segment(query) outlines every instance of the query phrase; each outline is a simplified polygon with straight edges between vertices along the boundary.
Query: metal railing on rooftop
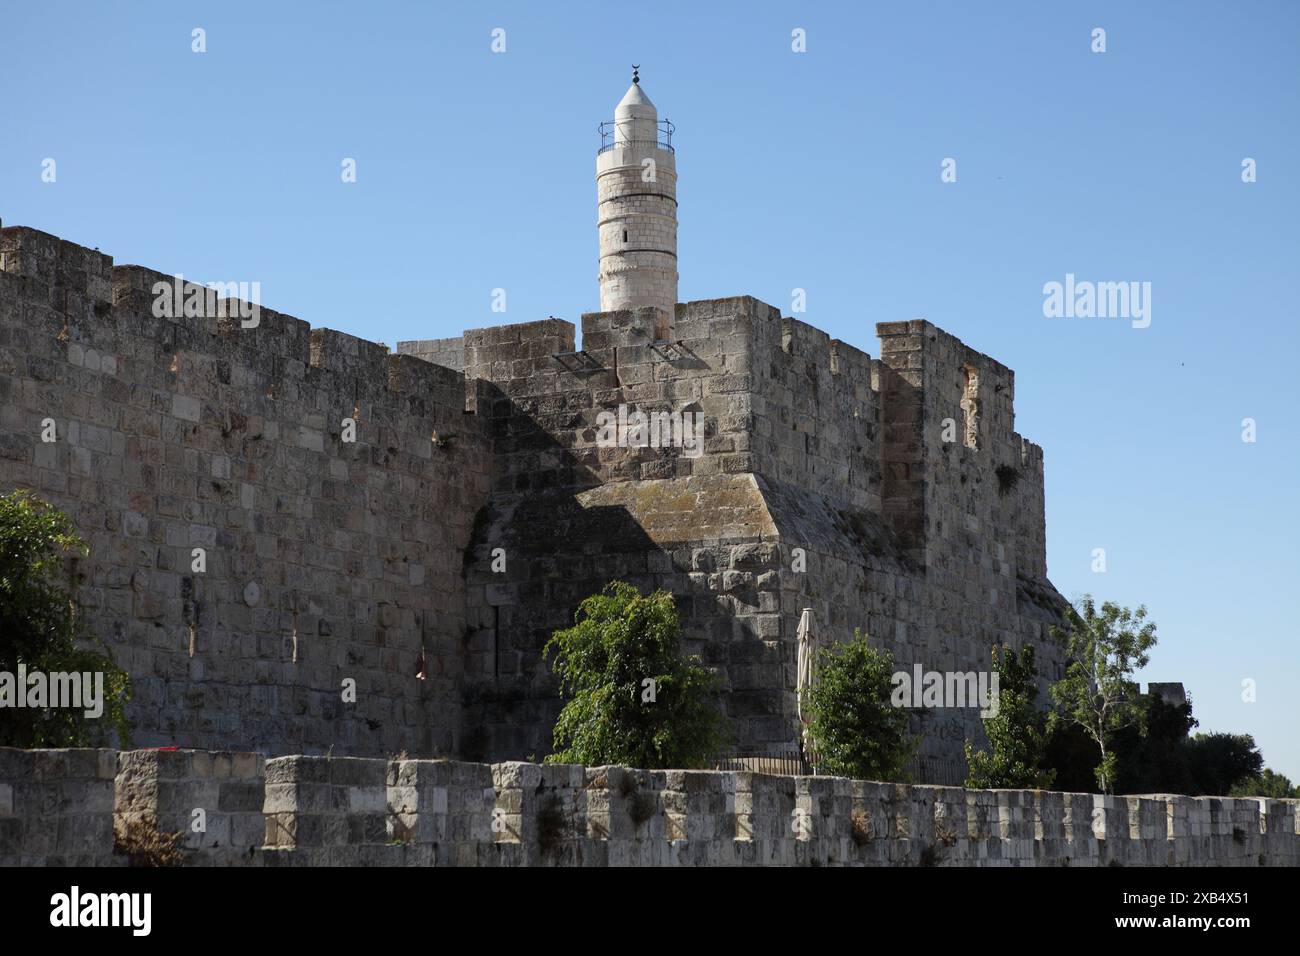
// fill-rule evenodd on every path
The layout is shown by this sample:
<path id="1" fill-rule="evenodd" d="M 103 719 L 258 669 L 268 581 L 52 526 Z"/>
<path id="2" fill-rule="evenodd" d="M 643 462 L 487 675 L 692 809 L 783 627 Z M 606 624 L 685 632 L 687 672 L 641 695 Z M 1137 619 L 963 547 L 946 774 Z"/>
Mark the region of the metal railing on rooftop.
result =
<path id="1" fill-rule="evenodd" d="M 597 150 L 599 154 L 615 148 L 657 148 L 675 153 L 672 143 L 672 136 L 676 127 L 666 119 L 657 123 L 658 138 L 653 141 L 640 139 L 620 140 L 617 135 L 617 121 L 608 121 L 600 123 L 598 128 L 601 136 L 601 147 Z"/>

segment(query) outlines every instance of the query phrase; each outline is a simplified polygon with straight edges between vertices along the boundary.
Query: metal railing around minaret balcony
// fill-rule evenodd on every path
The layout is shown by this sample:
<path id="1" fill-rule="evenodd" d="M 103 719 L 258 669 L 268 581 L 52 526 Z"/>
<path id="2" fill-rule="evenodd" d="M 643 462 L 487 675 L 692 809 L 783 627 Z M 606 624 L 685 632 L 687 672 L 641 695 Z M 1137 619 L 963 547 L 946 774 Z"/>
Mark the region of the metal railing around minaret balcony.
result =
<path id="1" fill-rule="evenodd" d="M 657 148 L 675 153 L 672 143 L 672 136 L 676 127 L 666 119 L 656 124 L 658 138 L 654 141 L 637 139 L 625 139 L 620 141 L 617 136 L 617 121 L 608 121 L 598 124 L 602 142 L 597 154 L 616 148 Z"/>

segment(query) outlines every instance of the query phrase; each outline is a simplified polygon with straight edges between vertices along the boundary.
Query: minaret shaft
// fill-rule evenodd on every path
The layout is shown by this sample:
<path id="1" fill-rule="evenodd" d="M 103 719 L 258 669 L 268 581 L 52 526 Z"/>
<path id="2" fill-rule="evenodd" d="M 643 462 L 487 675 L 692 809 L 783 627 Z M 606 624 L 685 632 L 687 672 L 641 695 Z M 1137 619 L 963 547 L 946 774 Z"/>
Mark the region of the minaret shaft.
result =
<path id="1" fill-rule="evenodd" d="M 610 142 L 603 145 L 597 159 L 598 226 L 599 234 L 601 311 L 653 308 L 655 328 L 646 330 L 653 339 L 670 338 L 677 299 L 677 213 L 675 156 L 669 140 L 671 126 L 660 124 L 654 105 L 641 90 L 635 73 L 633 84 L 616 109 Z"/>

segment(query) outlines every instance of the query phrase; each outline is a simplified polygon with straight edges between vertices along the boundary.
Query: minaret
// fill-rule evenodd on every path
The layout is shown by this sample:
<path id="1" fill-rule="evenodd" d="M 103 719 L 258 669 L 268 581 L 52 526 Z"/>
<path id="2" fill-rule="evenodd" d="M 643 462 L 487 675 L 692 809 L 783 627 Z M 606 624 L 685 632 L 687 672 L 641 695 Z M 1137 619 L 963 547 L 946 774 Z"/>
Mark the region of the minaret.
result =
<path id="1" fill-rule="evenodd" d="M 671 339 L 677 296 L 677 215 L 675 155 L 671 143 L 672 123 L 658 121 L 657 110 L 639 84 L 638 67 L 634 66 L 631 86 L 616 108 L 613 122 L 600 124 L 602 143 L 597 159 L 600 309 L 606 311 L 654 307 L 654 326 L 646 330 L 652 339 Z"/>

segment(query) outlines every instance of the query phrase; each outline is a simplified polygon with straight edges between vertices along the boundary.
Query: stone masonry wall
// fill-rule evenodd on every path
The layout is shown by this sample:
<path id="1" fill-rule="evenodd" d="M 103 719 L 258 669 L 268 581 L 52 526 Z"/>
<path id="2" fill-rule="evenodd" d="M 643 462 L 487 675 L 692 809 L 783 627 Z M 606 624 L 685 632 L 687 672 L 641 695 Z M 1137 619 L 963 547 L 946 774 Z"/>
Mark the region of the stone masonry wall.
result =
<path id="1" fill-rule="evenodd" d="M 742 749 L 787 752 L 791 739 L 790 714 L 783 711 L 794 674 L 792 649 L 783 645 L 776 575 L 769 574 L 761 597 L 755 569 L 772 557 L 774 530 L 754 478 L 757 423 L 774 432 L 785 426 L 768 423 L 769 405 L 755 411 L 753 350 L 766 339 L 779 343 L 779 313 L 750 297 L 686 304 L 678 308 L 674 342 L 651 342 L 645 317 L 635 311 L 584 315 L 583 351 L 574 352 L 574 327 L 561 319 L 466 332 L 466 376 L 490 381 L 497 394 L 488 409 L 498 470 L 469 568 L 471 628 L 466 720 L 478 733 L 462 753 L 472 757 L 521 757 L 549 752 L 551 727 L 561 703 L 540 651 L 553 629 L 570 625 L 578 602 L 616 577 L 646 590 L 662 586 L 677 595 L 687 652 L 700 654 L 723 677 L 723 706 L 734 722 Z M 601 412 L 617 415 L 620 407 L 641 412 L 689 412 L 704 416 L 704 446 L 696 457 L 677 447 L 602 447 L 598 425 Z M 765 440 L 761 452 L 777 467 L 779 447 Z M 491 561 L 498 548 L 508 557 L 503 571 Z M 771 402 L 771 414 L 791 417 Z M 809 466 L 807 455 L 788 468 Z"/>
<path id="2" fill-rule="evenodd" d="M 117 814 L 146 813 L 161 821 L 189 821 L 197 804 L 209 806 L 224 786 L 236 794 L 241 833 L 248 833 L 245 807 L 260 792 L 265 842 L 237 852 L 214 841 L 190 841 L 186 865 L 317 866 L 1033 866 L 1300 866 L 1300 801 L 1167 795 L 1122 796 L 899 785 L 838 778 L 519 763 L 478 764 L 439 760 L 288 756 L 266 761 L 264 783 L 252 754 L 0 750 L 0 864 L 123 865 L 124 857 L 113 855 L 113 771 L 116 767 Z M 147 767 L 172 768 L 157 776 Z M 160 785 L 174 774 L 175 786 Z"/>
<path id="3" fill-rule="evenodd" d="M 182 850 L 190 861 L 205 865 L 241 866 L 253 864 L 255 850 L 263 845 L 265 826 L 263 814 L 266 790 L 265 757 L 258 753 L 160 749 L 125 751 L 118 754 L 113 803 L 114 820 L 120 828 L 133 822 L 167 833 L 183 833 Z"/>
<path id="4" fill-rule="evenodd" d="M 926 322 L 880 324 L 880 360 L 748 296 L 678 305 L 671 341 L 655 341 L 646 309 L 585 314 L 580 352 L 573 324 L 557 319 L 465 331 L 463 337 L 402 343 L 403 354 L 264 309 L 255 329 L 223 317 L 154 317 L 155 283 L 171 279 L 26 228 L 0 229 L 0 488 L 32 488 L 72 515 L 92 548 L 78 572 L 89 621 L 134 679 L 137 743 L 377 756 L 396 752 L 510 760 L 546 754 L 560 698 L 540 650 L 554 629 L 570 624 L 579 601 L 613 579 L 673 592 L 682 611 L 684 647 L 719 672 L 737 753 L 786 756 L 796 749 L 795 632 L 802 609 L 813 608 L 822 644 L 850 639 L 858 628 L 906 670 L 987 671 L 992 643 L 1037 644 L 1044 680 L 1059 676 L 1060 654 L 1046 639 L 1064 603 L 1045 576 L 1042 451 L 1014 432 L 1012 371 Z M 976 708 L 915 711 L 912 729 L 924 738 L 914 771 L 926 782 L 953 784 L 963 780 L 962 742 L 983 740 Z M 602 442 L 602 413 L 693 413 L 704 420 L 703 448 L 610 446 Z M 355 443 L 344 442 L 344 419 L 358 423 Z M 204 550 L 206 570 L 193 569 L 194 548 Z M 59 440 L 40 440 L 49 420 Z M 355 704 L 340 692 L 355 679 Z"/>
<path id="5" fill-rule="evenodd" d="M 400 354 L 408 354 L 440 366 L 463 372 L 465 354 L 463 336 L 450 338 L 396 342 L 396 351 Z"/>
<path id="6" fill-rule="evenodd" d="M 463 375 L 263 308 L 256 328 L 214 317 L 155 318 L 154 285 L 172 278 L 134 266 L 114 266 L 109 257 L 31 229 L 0 230 L 0 491 L 29 487 L 71 515 L 91 548 L 78 570 L 89 624 L 133 678 L 135 743 L 256 749 L 266 752 L 455 753 L 466 612 L 462 557 L 490 480 L 490 452 L 477 417 L 466 413 Z M 356 441 L 343 441 L 344 419 L 356 421 Z M 355 702 L 343 700 L 343 681 L 355 681 Z M 194 548 L 204 549 L 207 569 L 195 571 Z M 47 421 L 56 429 L 57 442 L 41 440 Z"/>
<path id="7" fill-rule="evenodd" d="M 1047 638 L 1047 628 L 1060 622 L 1064 601 L 1046 578 L 1043 452 L 1014 431 L 1014 372 L 928 322 L 880 324 L 883 376 L 891 382 L 891 414 L 884 454 L 888 471 L 907 478 L 886 479 L 886 516 L 893 520 L 923 566 L 942 652 L 969 660 L 996 641 L 1018 647 L 1030 641 L 1037 645 L 1040 674 L 1044 681 L 1062 677 L 1064 662 L 1058 647 Z M 944 441 L 945 427 L 956 429 L 956 441 Z M 914 460 L 904 466 L 900 460 L 909 453 Z"/>
<path id="8" fill-rule="evenodd" d="M 472 633 L 467 712 L 477 734 L 464 756 L 515 759 L 550 751 L 549 731 L 561 702 L 539 651 L 554 628 L 569 625 L 578 602 L 613 578 L 674 592 L 682 612 L 685 644 L 720 673 L 738 752 L 787 755 L 796 748 L 795 631 L 802 608 L 813 607 L 823 642 L 848 640 L 857 628 L 893 654 L 900 669 L 987 671 L 993 643 L 1036 644 L 1044 675 L 1055 676 L 1060 656 L 1046 629 L 1060 620 L 1061 600 L 1045 577 L 1041 451 L 1012 432 L 1011 371 L 924 322 L 881 326 L 881 361 L 755 300 L 745 297 L 679 305 L 673 342 L 651 342 L 644 317 L 635 311 L 585 314 L 582 352 L 574 352 L 574 327 L 559 320 L 466 332 L 466 374 L 495 392 L 489 414 L 498 470 L 469 568 Z M 597 417 L 621 407 L 635 412 L 698 412 L 705 420 L 703 453 L 694 458 L 677 448 L 602 447 Z M 917 711 L 912 730 L 924 738 L 915 770 L 926 781 L 954 784 L 964 779 L 963 742 L 984 740 L 976 708 Z M 977 370 L 971 447 L 966 447 L 963 367 Z M 1015 466 L 1017 481 L 1004 489 L 995 471 L 1002 462 Z M 942 418 L 952 417 L 957 441 L 943 442 Z M 504 570 L 490 561 L 497 548 L 509 556 Z"/>
<path id="9" fill-rule="evenodd" d="M 0 747 L 0 867 L 44 865 L 57 866 L 109 866 L 120 862 L 112 856 L 114 788 L 118 754 L 111 750 L 90 749 L 26 751 Z"/>

